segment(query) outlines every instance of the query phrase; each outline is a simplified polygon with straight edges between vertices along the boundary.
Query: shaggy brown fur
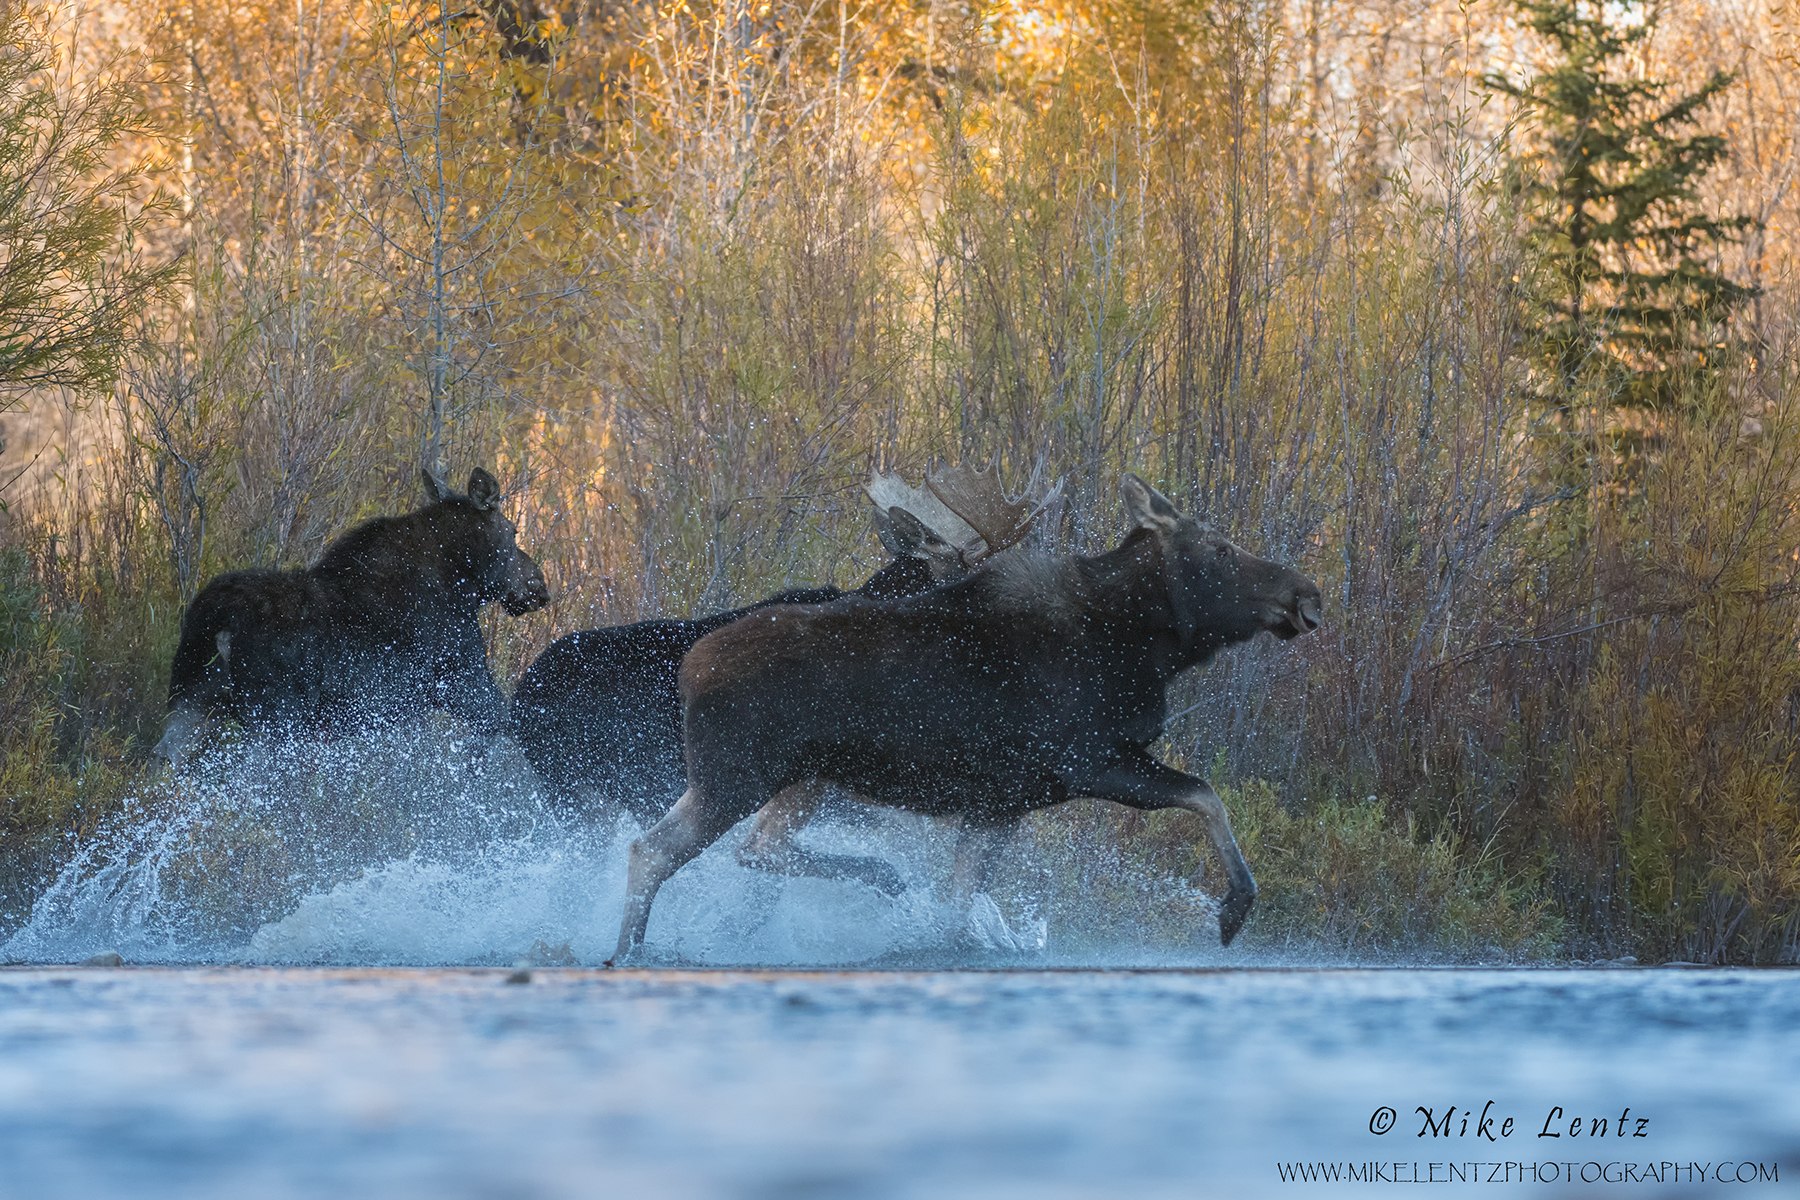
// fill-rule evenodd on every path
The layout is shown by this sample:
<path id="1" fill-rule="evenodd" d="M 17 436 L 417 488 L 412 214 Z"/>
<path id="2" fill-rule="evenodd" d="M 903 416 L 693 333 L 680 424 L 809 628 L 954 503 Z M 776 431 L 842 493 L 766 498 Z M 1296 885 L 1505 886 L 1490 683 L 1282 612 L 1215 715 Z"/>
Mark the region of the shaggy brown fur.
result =
<path id="1" fill-rule="evenodd" d="M 445 709 L 485 732 L 499 729 L 505 704 L 491 676 L 478 615 L 483 606 L 497 601 L 515 616 L 542 607 L 550 599 L 541 569 L 516 545 L 516 529 L 499 510 L 500 491 L 492 475 L 478 468 L 470 476 L 467 494 L 454 493 L 427 474 L 428 504 L 410 515 L 370 519 L 335 540 L 312 568 L 288 571 L 251 570 L 226 573 L 209 582 L 187 609 L 171 671 L 170 720 L 157 752 L 179 763 L 207 716 L 228 714 L 258 734 L 330 736 L 415 714 L 426 706 Z"/>
<path id="2" fill-rule="evenodd" d="M 1178 675 L 1262 631 L 1293 638 L 1319 625 L 1321 598 L 1317 585 L 1286 567 L 1251 556 L 1195 522 L 1133 475 L 1122 486 L 1134 529 L 1117 549 L 1099 556 L 997 562 L 911 599 L 764 609 L 704 638 L 681 667 L 689 789 L 668 816 L 634 845 L 619 954 L 631 954 L 642 941 L 652 900 L 662 882 L 738 821 L 760 810 L 769 822 L 789 822 L 777 795 L 832 783 L 874 802 L 935 814 L 959 814 L 975 828 L 1002 829 L 1023 813 L 1081 796 L 1111 799 L 1137 808 L 1183 807 L 1200 814 L 1231 882 L 1220 915 L 1222 941 L 1229 943 L 1249 910 L 1256 889 L 1217 796 L 1205 781 L 1159 763 L 1147 750 L 1164 729 L 1166 689 Z M 780 869 L 804 869 L 808 855 L 756 830 L 750 844 Z M 832 866 L 875 883 L 882 873 L 838 861 Z"/>
<path id="3" fill-rule="evenodd" d="M 573 632 L 550 644 L 520 679 L 513 700 L 514 735 L 558 808 L 624 806 L 645 829 L 663 816 L 679 796 L 685 779 L 677 673 L 684 656 L 703 637 L 759 609 L 778 604 L 825 603 L 848 594 L 839 588 L 829 586 L 786 591 L 755 605 L 692 620 L 664 619 Z M 949 569 L 947 557 L 926 544 L 933 536 L 913 519 L 898 526 L 878 509 L 878 530 L 894 559 L 860 586 L 854 594 L 889 599 L 927 590 Z"/>

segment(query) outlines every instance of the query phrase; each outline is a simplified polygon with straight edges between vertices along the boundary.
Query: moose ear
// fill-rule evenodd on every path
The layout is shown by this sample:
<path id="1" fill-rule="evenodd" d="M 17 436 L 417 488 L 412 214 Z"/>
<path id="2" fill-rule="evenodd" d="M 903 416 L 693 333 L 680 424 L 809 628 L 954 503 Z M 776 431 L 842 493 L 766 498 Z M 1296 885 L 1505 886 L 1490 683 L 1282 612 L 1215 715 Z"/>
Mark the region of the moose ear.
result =
<path id="1" fill-rule="evenodd" d="M 444 482 L 428 467 L 421 467 L 421 474 L 424 491 L 428 501 L 434 503 L 444 500 L 451 494 L 450 490 Z"/>
<path id="2" fill-rule="evenodd" d="M 1128 517 L 1135 527 L 1166 533 L 1173 532 L 1182 515 L 1167 498 L 1134 474 L 1126 473 L 1121 479 L 1121 491 Z"/>
<path id="3" fill-rule="evenodd" d="M 961 556 L 957 549 L 940 537 L 909 510 L 896 506 L 886 510 L 887 532 L 881 540 L 896 557 L 907 557 L 961 563 Z"/>
<path id="4" fill-rule="evenodd" d="M 477 467 L 471 473 L 467 487 L 467 495 L 478 510 L 488 511 L 497 507 L 502 496 L 497 480 L 487 470 Z"/>

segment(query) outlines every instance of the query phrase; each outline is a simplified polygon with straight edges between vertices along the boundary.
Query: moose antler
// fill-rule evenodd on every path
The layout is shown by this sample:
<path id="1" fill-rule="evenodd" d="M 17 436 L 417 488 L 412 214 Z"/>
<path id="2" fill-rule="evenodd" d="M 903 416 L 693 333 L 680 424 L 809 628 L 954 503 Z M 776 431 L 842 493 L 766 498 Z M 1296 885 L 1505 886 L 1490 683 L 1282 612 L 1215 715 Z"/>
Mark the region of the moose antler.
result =
<path id="1" fill-rule="evenodd" d="M 882 515 L 899 508 L 911 515 L 951 549 L 965 566 L 970 566 L 1021 541 L 1038 516 L 1061 495 L 1060 482 L 1035 506 L 1027 499 L 1008 498 L 993 466 L 981 471 L 957 465 L 928 471 L 923 487 L 913 487 L 897 474 L 874 472 L 866 490 Z"/>
<path id="2" fill-rule="evenodd" d="M 911 486 L 897 473 L 874 472 L 865 489 L 879 512 L 883 515 L 896 508 L 906 511 L 946 544 L 959 550 L 978 544 L 981 536 L 965 521 L 928 490 Z"/>
<path id="3" fill-rule="evenodd" d="M 1008 498 L 999 479 L 997 468 L 991 465 L 985 470 L 976 470 L 961 465 L 927 473 L 925 487 L 978 536 L 984 545 L 965 544 L 965 557 L 972 562 L 995 554 L 1023 540 L 1038 516 L 1060 495 L 1061 481 L 1034 506 L 1028 498 Z"/>

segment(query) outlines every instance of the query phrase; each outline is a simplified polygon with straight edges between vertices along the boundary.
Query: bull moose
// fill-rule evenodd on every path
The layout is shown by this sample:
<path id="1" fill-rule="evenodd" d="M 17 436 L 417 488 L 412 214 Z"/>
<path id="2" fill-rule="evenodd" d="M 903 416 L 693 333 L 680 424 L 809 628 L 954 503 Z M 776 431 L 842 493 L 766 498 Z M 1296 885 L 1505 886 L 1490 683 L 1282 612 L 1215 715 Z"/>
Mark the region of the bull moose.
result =
<path id="1" fill-rule="evenodd" d="M 515 617 L 543 607 L 550 599 L 542 570 L 517 544 L 515 526 L 500 512 L 501 490 L 493 475 L 478 467 L 469 476 L 466 493 L 456 493 L 429 471 L 423 474 L 428 503 L 408 515 L 371 518 L 331 542 L 315 565 L 299 570 L 241 570 L 211 579 L 186 609 L 171 672 L 168 724 L 156 752 L 177 765 L 186 757 L 206 717 L 231 716 L 255 734 L 330 736 L 416 714 L 427 706 L 444 709 L 482 731 L 499 732 L 505 703 L 492 678 L 478 614 L 496 601 Z"/>
<path id="2" fill-rule="evenodd" d="M 872 599 L 896 598 L 920 592 L 1019 542 L 1058 493 L 1054 488 L 1037 503 L 1006 496 L 995 471 L 953 467 L 927 473 L 923 487 L 912 487 L 895 474 L 876 473 L 867 486 L 879 538 L 893 559 L 851 593 L 830 586 L 787 590 L 757 604 L 694 620 L 664 619 L 579 631 L 562 637 L 545 649 L 520 679 L 512 704 L 515 737 L 557 805 L 571 809 L 586 790 L 626 808 L 645 829 L 666 813 L 684 784 L 677 671 L 684 656 L 704 636 L 768 606 L 824 603 L 852 594 Z"/>
<path id="3" fill-rule="evenodd" d="M 1105 798 L 1139 809 L 1185 808 L 1199 815 L 1229 880 L 1218 918 L 1222 944 L 1231 943 L 1257 895 L 1220 798 L 1204 779 L 1170 768 L 1148 752 L 1166 722 L 1166 690 L 1177 676 L 1263 631 L 1291 639 L 1321 624 L 1321 592 L 1314 582 L 1286 567 L 1254 557 L 1189 517 L 1141 479 L 1127 474 L 1121 488 L 1131 528 L 1119 547 L 1098 556 L 1005 556 L 922 594 L 896 600 L 847 599 L 830 604 L 770 607 L 700 639 L 680 668 L 688 786 L 672 810 L 631 847 L 625 908 L 615 962 L 641 947 L 656 892 L 668 878 L 744 817 L 759 814 L 749 842 L 779 845 L 792 831 L 792 802 L 770 802 L 833 783 L 874 803 L 962 817 L 977 883 L 990 867 L 1004 832 L 1024 813 L 1079 797 Z"/>

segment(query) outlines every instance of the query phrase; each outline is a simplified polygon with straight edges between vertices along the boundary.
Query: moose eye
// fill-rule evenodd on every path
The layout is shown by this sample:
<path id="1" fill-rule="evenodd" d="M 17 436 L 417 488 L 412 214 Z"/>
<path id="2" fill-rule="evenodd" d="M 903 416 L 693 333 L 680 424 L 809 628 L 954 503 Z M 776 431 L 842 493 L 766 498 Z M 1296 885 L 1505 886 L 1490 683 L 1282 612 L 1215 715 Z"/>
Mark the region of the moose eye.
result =
<path id="1" fill-rule="evenodd" d="M 1221 543 L 1216 548 L 1216 554 L 1218 559 L 1222 562 L 1229 561 L 1232 557 L 1232 547 L 1227 543 Z"/>

